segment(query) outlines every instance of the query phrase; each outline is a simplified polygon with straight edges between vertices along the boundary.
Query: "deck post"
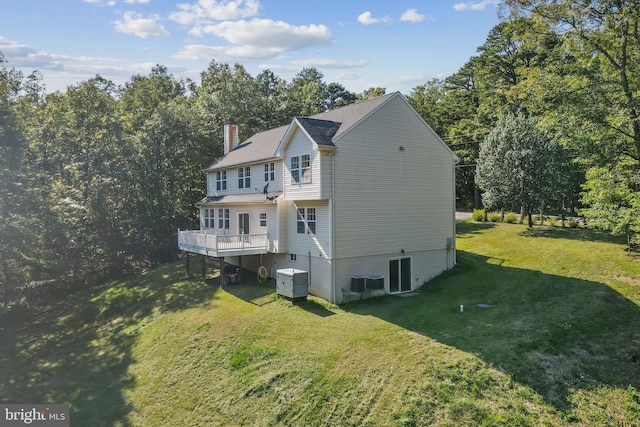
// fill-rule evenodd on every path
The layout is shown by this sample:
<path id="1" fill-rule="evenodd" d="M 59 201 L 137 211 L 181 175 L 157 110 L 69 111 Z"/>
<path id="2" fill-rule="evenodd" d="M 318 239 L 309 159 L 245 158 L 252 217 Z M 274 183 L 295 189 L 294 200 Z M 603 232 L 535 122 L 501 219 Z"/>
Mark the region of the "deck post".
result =
<path id="1" fill-rule="evenodd" d="M 219 287 L 222 288 L 223 288 L 224 278 L 224 257 L 220 257 L 219 260 Z"/>

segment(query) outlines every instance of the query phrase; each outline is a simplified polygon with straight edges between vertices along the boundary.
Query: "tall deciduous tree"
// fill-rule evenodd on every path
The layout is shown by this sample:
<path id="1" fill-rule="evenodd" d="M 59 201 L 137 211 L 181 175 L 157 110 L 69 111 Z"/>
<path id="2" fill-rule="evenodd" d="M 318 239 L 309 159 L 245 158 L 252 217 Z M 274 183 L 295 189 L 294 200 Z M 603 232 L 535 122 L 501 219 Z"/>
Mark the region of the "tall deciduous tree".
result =
<path id="1" fill-rule="evenodd" d="M 509 114 L 500 119 L 496 126 L 487 136 L 481 145 L 477 166 L 477 182 L 483 193 L 483 201 L 488 208 L 506 208 L 521 207 L 527 216 L 529 227 L 533 225 L 532 212 L 560 199 L 565 188 L 564 176 L 567 166 L 561 146 L 547 138 L 536 128 L 536 120 L 521 113 L 516 115 Z"/>
<path id="2" fill-rule="evenodd" d="M 18 95 L 22 85 L 22 75 L 13 69 L 6 69 L 4 58 L 0 53 L 0 282 L 3 293 L 2 303 L 6 308 L 10 293 L 26 279 L 24 263 L 25 237 L 28 224 L 25 225 L 23 200 L 24 190 L 22 183 L 24 178 L 22 166 L 22 159 L 25 153 L 25 143 L 21 132 L 16 114 L 16 104 Z"/>

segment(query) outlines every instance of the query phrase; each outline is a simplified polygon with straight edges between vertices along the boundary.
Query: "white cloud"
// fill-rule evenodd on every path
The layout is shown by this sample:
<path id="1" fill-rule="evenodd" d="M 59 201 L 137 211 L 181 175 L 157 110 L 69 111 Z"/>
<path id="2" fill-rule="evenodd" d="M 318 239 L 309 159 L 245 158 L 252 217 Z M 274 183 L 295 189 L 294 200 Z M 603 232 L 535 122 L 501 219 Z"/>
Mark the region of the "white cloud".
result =
<path id="1" fill-rule="evenodd" d="M 480 11 L 484 10 L 488 6 L 492 5 L 494 6 L 498 6 L 499 0 L 483 0 L 475 2 L 462 2 L 454 4 L 453 8 L 457 11 Z"/>
<path id="2" fill-rule="evenodd" d="M 417 9 L 413 8 L 409 9 L 403 13 L 400 19 L 402 21 L 414 23 L 417 23 L 423 21 L 427 17 L 423 14 L 418 13 Z"/>
<path id="3" fill-rule="evenodd" d="M 146 18 L 142 16 L 142 15 L 132 11 L 126 11 L 123 16 L 123 20 L 118 20 L 113 22 L 115 31 L 134 35 L 145 39 L 151 37 L 167 37 L 171 34 L 161 25 L 156 21 L 160 18 L 157 14 Z"/>
<path id="4" fill-rule="evenodd" d="M 292 61 L 292 64 L 301 67 L 311 68 L 312 67 L 316 68 L 331 69 L 345 69 L 362 67 L 368 65 L 368 61 L 360 60 L 355 61 L 350 61 L 338 60 L 326 58 L 313 58 L 309 59 Z"/>
<path id="5" fill-rule="evenodd" d="M 346 80 L 357 80 L 362 78 L 363 74 L 359 73 L 347 72 L 342 72 L 344 73 L 339 73 L 334 76 L 337 80 L 341 81 Z"/>
<path id="6" fill-rule="evenodd" d="M 242 20 L 238 21 L 226 21 L 219 24 L 210 25 L 197 29 L 201 34 L 211 34 L 224 39 L 233 44 L 267 48 L 275 48 L 285 52 L 311 46 L 326 44 L 331 38 L 331 31 L 324 25 L 312 25 L 295 26 L 282 21 L 275 21 L 267 19 L 253 19 L 249 21 Z"/>
<path id="7" fill-rule="evenodd" d="M 113 6 L 116 4 L 116 0 L 109 0 L 103 1 L 105 0 L 83 0 L 87 3 L 100 5 L 105 4 L 108 6 Z"/>
<path id="8" fill-rule="evenodd" d="M 63 57 L 50 54 L 42 51 L 38 51 L 31 47 L 5 38 L 0 36 L 0 50 L 11 67 L 15 67 L 54 69 L 60 69 L 62 65 L 60 61 Z"/>
<path id="9" fill-rule="evenodd" d="M 220 62 L 252 62 L 277 57 L 282 50 L 276 49 L 272 49 L 249 46 L 211 46 L 199 44 L 192 44 L 186 46 L 173 56 L 178 59 L 198 61 L 210 61 L 213 59 Z"/>
<path id="10" fill-rule="evenodd" d="M 325 25 L 318 25 L 296 26 L 280 21 L 274 21 L 266 19 L 253 19 L 249 21 L 227 21 L 217 24 L 194 28 L 191 33 L 200 35 L 209 34 L 214 35 L 227 41 L 231 46 L 210 46 L 203 44 L 191 44 L 186 46 L 173 56 L 177 58 L 193 60 L 205 60 L 209 61 L 213 58 L 219 61 L 244 61 L 251 62 L 278 57 L 282 52 L 292 51 L 328 43 L 331 39 L 331 32 Z"/>
<path id="11" fill-rule="evenodd" d="M 141 4 L 147 4 L 151 1 L 149 0 L 124 0 L 125 3 L 132 4 L 140 3 Z"/>
<path id="12" fill-rule="evenodd" d="M 179 11 L 170 14 L 169 18 L 183 25 L 200 25 L 220 21 L 239 19 L 256 16 L 259 11 L 260 5 L 258 0 L 199 0 L 195 3 L 191 4 L 183 3 L 177 5 Z"/>
<path id="13" fill-rule="evenodd" d="M 376 24 L 377 23 L 382 22 L 382 19 L 373 17 L 371 12 L 370 11 L 366 11 L 359 15 L 357 19 L 361 24 L 366 25 Z"/>

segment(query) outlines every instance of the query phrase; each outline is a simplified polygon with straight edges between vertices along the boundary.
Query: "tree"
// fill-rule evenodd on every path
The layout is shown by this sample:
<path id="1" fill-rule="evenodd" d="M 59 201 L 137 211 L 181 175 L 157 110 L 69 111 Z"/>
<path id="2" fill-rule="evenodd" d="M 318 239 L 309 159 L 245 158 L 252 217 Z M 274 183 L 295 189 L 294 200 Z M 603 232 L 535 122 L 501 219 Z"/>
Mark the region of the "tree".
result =
<path id="1" fill-rule="evenodd" d="M 328 98 L 327 85 L 324 81 L 324 77 L 322 73 L 315 68 L 303 68 L 300 72 L 295 75 L 288 88 L 288 97 L 287 110 L 291 116 L 309 116 L 326 111 L 326 102 Z"/>
<path id="2" fill-rule="evenodd" d="M 28 225 L 24 219 L 24 190 L 22 183 L 24 176 L 22 165 L 26 148 L 16 112 L 17 98 L 22 86 L 22 74 L 13 69 L 6 69 L 4 58 L 0 52 L 0 281 L 3 291 L 3 304 L 6 309 L 12 291 L 28 277 L 25 271 L 23 252 L 25 248 L 25 236 L 28 231 Z"/>
<path id="3" fill-rule="evenodd" d="M 617 164 L 613 169 L 600 167 L 591 168 L 587 174 L 587 180 L 584 186 L 583 200 L 589 207 L 581 211 L 586 218 L 593 220 L 594 225 L 609 231 L 614 235 L 622 235 L 626 237 L 628 251 L 631 251 L 632 244 L 638 242 L 640 235 L 640 168 L 636 167 L 631 161 Z"/>
<path id="4" fill-rule="evenodd" d="M 567 168 L 567 163 L 561 146 L 544 136 L 536 127 L 536 119 L 520 113 L 516 115 L 509 114 L 500 119 L 495 127 L 481 144 L 477 166 L 477 182 L 483 193 L 483 203 L 490 208 L 521 207 L 528 218 L 529 227 L 533 225 L 532 212 L 552 202 L 560 200 L 565 186 L 564 178 Z"/>
<path id="5" fill-rule="evenodd" d="M 362 93 L 356 95 L 356 100 L 358 101 L 362 101 L 374 98 L 380 96 L 384 95 L 386 92 L 386 88 L 378 87 L 370 87 L 362 92 Z"/>
<path id="6" fill-rule="evenodd" d="M 511 12 L 511 19 L 526 17 L 562 41 L 550 66 L 543 68 L 525 91 L 537 110 L 543 113 L 544 127 L 568 148 L 586 174 L 586 182 L 583 188 L 587 193 L 581 200 L 591 205 L 586 211 L 594 222 L 610 230 L 616 228 L 606 224 L 620 223 L 620 218 L 613 210 L 603 208 L 611 205 L 610 193 L 595 190 L 604 182 L 615 183 L 618 190 L 625 188 L 632 193 L 640 191 L 629 173 L 620 173 L 622 165 L 627 169 L 630 162 L 640 168 L 640 74 L 637 67 L 640 62 L 640 13 L 640 0 L 558 2 L 551 0 L 506 0 Z M 606 169 L 617 172 L 614 177 L 603 174 Z M 527 31 L 530 38 L 535 39 L 534 31 Z M 635 200 L 638 196 L 628 196 Z"/>

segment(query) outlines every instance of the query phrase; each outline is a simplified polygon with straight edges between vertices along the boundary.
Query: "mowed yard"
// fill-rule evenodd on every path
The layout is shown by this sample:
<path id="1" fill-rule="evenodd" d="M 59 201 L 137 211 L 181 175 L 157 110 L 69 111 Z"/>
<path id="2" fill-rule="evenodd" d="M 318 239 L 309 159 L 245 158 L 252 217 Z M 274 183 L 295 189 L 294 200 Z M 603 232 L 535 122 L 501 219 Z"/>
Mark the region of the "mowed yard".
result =
<path id="1" fill-rule="evenodd" d="M 73 426 L 274 426 L 554 425 L 640 425 L 640 256 L 627 256 L 623 242 L 592 230 L 464 222 L 458 224 L 458 266 L 410 296 L 390 296 L 335 306 L 314 298 L 296 305 L 275 296 L 273 286 L 247 283 L 219 289 L 216 281 L 185 277 L 183 263 L 175 263 L 129 279 L 45 300 L 36 306 L 0 316 L 0 403 L 70 403 Z"/>

